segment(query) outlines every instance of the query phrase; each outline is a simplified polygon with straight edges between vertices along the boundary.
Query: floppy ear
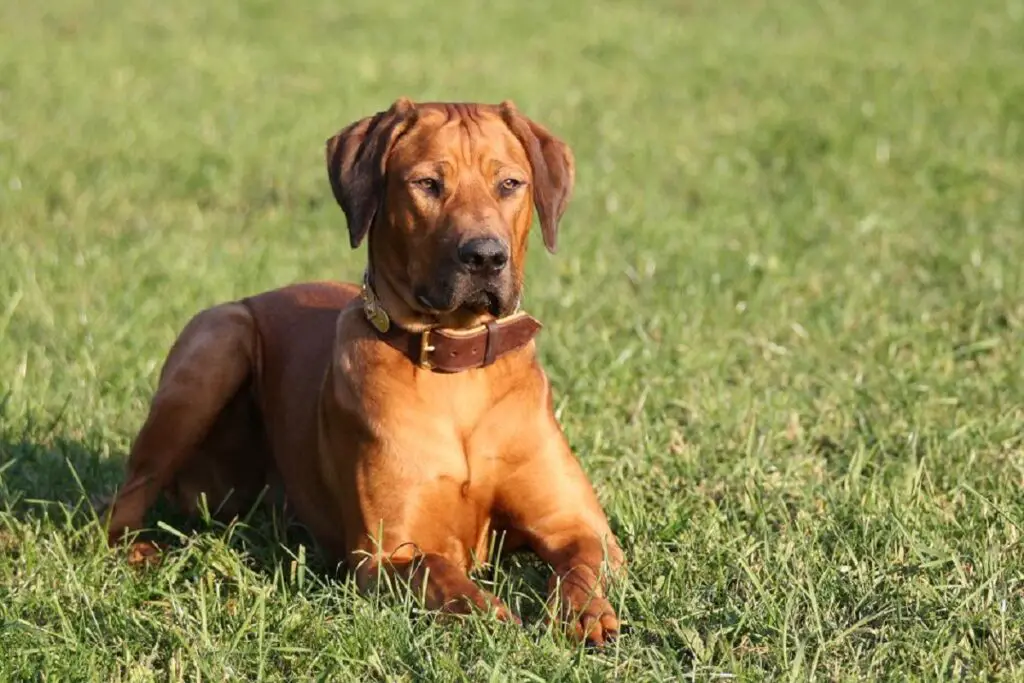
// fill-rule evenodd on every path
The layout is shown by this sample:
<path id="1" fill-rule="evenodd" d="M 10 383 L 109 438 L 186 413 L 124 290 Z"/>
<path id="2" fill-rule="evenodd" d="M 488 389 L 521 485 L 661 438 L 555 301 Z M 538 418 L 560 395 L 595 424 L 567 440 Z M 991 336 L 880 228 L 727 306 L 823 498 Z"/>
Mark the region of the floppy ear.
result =
<path id="1" fill-rule="evenodd" d="M 533 174 L 533 199 L 538 212 L 544 243 L 549 252 L 555 253 L 558 224 L 566 209 L 574 187 L 575 173 L 574 157 L 570 148 L 545 128 L 520 114 L 511 101 L 506 100 L 499 105 L 502 118 L 526 150 Z"/>
<path id="2" fill-rule="evenodd" d="M 333 193 L 346 216 L 352 249 L 357 248 L 368 232 L 384 195 L 386 160 L 399 134 L 414 122 L 416 112 L 414 103 L 405 98 L 400 98 L 389 109 L 351 124 L 329 139 L 326 144 L 326 159 L 328 174 Z"/>

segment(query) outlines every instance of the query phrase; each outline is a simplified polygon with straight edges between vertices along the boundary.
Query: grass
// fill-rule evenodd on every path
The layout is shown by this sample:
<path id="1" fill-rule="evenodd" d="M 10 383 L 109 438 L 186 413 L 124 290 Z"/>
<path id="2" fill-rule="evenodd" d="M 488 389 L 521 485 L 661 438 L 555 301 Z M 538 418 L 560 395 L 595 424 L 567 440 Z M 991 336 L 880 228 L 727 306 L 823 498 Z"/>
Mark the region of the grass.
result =
<path id="1" fill-rule="evenodd" d="M 1018 0 L 947 2 L 690 0 L 445 3 L 55 0 L 0 4 L 0 680 L 764 680 L 1024 680 L 1024 5 Z M 359 277 L 364 252 L 351 252 L 322 167 L 322 142 L 345 123 L 388 106 L 400 94 L 420 99 L 513 100 L 574 145 L 579 185 L 554 258 L 534 240 L 526 307 L 546 323 L 540 350 L 556 389 L 560 418 L 624 544 L 632 573 L 613 595 L 631 631 L 605 653 L 573 649 L 538 624 L 544 569 L 526 559 L 510 559 L 484 578 L 528 618 L 522 631 L 480 618 L 444 625 L 401 601 L 359 597 L 289 530 L 263 515 L 227 528 L 155 515 L 172 547 L 164 567 L 139 573 L 105 548 L 85 500 L 115 487 L 168 345 L 191 313 L 211 303 L 299 280 Z"/>

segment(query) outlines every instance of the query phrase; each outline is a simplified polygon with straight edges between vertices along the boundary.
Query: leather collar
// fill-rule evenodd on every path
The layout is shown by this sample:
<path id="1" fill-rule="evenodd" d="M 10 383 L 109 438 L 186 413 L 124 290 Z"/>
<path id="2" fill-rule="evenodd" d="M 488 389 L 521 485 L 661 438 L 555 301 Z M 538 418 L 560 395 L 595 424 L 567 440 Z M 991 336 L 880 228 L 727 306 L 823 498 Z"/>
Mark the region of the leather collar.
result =
<path id="1" fill-rule="evenodd" d="M 362 288 L 362 300 L 364 314 L 380 339 L 404 355 L 417 367 L 441 373 L 454 373 L 490 365 L 499 358 L 528 344 L 543 327 L 539 321 L 522 311 L 469 329 L 432 328 L 419 332 L 411 332 L 393 323 L 381 305 L 366 274 Z"/>

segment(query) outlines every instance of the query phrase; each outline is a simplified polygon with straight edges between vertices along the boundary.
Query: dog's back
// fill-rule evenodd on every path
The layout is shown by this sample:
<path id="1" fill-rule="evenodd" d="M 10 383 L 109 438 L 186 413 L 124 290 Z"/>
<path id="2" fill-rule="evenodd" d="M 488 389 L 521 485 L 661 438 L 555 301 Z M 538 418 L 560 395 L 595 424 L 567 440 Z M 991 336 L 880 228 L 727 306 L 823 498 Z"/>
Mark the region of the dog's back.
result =
<path id="1" fill-rule="evenodd" d="M 293 285 L 265 292 L 242 300 L 253 316 L 257 337 L 255 367 L 259 380 L 259 393 L 263 396 L 267 412 L 277 412 L 286 407 L 266 404 L 267 400 L 273 403 L 281 394 L 282 383 L 287 383 L 289 396 L 295 396 L 298 386 L 310 385 L 307 393 L 314 397 L 323 379 L 323 373 L 330 361 L 337 320 L 340 312 L 358 296 L 360 290 L 355 284 L 334 282 L 314 282 Z"/>

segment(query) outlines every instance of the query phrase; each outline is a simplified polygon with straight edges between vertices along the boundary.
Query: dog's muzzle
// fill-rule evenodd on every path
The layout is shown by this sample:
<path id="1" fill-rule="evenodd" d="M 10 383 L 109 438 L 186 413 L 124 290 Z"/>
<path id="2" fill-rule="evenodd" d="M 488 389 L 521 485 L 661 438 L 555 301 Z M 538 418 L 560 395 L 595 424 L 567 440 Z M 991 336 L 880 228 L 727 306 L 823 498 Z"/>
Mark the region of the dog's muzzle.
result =
<path id="1" fill-rule="evenodd" d="M 414 294 L 417 302 L 430 312 L 449 312 L 463 308 L 499 317 L 510 314 L 514 310 L 518 295 L 515 289 L 510 267 L 510 248 L 504 241 L 495 237 L 475 237 L 464 240 L 458 246 L 453 257 L 440 269 L 434 282 L 415 289 Z"/>

